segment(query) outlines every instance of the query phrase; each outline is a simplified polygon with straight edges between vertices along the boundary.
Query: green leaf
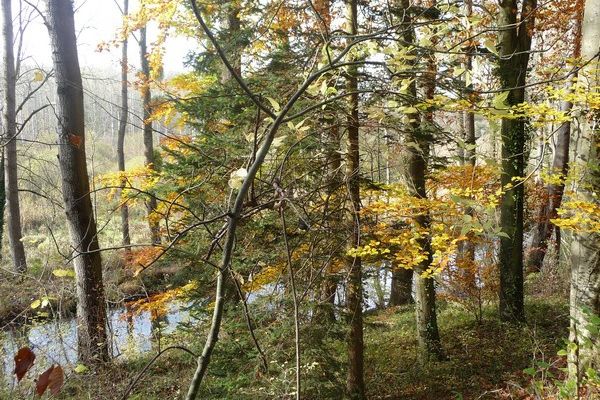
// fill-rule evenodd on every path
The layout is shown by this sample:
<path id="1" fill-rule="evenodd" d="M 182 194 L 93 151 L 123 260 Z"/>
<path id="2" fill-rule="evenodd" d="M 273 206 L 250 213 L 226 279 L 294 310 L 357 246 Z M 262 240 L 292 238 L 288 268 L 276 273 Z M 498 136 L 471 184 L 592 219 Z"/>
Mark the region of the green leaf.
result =
<path id="1" fill-rule="evenodd" d="M 492 103 L 493 107 L 497 109 L 504 109 L 508 108 L 507 100 L 510 93 L 510 91 L 505 91 L 498 94 L 493 98 Z"/>
<path id="2" fill-rule="evenodd" d="M 536 370 L 535 368 L 531 367 L 523 369 L 523 373 L 524 373 L 531 376 L 535 376 L 537 371 Z"/>
<path id="3" fill-rule="evenodd" d="M 30 306 L 32 309 L 36 309 L 40 307 L 41 303 L 41 300 L 37 299 L 38 300 L 33 301 Z"/>
<path id="4" fill-rule="evenodd" d="M 80 374 L 84 373 L 88 371 L 88 367 L 82 364 L 77 364 L 73 370 L 77 373 Z"/>

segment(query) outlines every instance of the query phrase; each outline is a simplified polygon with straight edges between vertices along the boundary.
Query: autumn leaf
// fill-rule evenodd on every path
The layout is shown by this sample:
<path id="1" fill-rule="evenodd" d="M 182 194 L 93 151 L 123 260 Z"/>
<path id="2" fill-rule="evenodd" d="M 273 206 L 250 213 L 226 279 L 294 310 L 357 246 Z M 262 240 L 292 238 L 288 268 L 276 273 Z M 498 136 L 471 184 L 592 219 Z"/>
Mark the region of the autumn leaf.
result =
<path id="1" fill-rule="evenodd" d="M 17 353 L 14 358 L 15 362 L 15 367 L 14 372 L 17 376 L 17 380 L 20 381 L 25 375 L 29 369 L 33 366 L 35 358 L 35 354 L 27 347 L 19 349 Z"/>
<path id="2" fill-rule="evenodd" d="M 39 396 L 43 395 L 47 388 L 49 388 L 52 395 L 57 395 L 63 385 L 64 381 L 64 374 L 62 368 L 58 365 L 52 365 L 49 369 L 42 373 L 39 377 L 36 384 L 36 392 Z"/>
<path id="3" fill-rule="evenodd" d="M 72 134 L 69 134 L 69 142 L 74 146 L 78 148 L 80 148 L 83 142 L 83 138 L 80 136 Z"/>

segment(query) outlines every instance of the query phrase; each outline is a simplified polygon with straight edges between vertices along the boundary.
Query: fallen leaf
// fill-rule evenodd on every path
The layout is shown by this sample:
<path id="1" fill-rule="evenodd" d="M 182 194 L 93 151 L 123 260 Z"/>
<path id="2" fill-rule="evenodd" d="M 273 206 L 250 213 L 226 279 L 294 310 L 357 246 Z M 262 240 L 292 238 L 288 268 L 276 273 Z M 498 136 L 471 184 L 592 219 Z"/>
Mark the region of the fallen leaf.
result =
<path id="1" fill-rule="evenodd" d="M 62 387 L 64 383 L 64 374 L 62 368 L 58 365 L 52 365 L 51 367 L 40 375 L 37 381 L 36 388 L 36 392 L 39 396 L 43 395 L 47 388 L 49 388 L 52 395 L 57 395 Z"/>
<path id="2" fill-rule="evenodd" d="M 15 362 L 15 367 L 14 372 L 17 376 L 17 380 L 20 381 L 25 375 L 29 369 L 34 365 L 35 355 L 28 347 L 20 348 L 14 358 Z"/>

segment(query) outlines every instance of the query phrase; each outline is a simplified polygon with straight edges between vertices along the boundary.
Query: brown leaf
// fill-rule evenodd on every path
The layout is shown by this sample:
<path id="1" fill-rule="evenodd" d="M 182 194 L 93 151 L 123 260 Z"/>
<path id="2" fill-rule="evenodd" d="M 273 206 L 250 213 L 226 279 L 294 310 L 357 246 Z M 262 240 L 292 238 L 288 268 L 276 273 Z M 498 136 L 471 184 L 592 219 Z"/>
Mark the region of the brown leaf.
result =
<path id="1" fill-rule="evenodd" d="M 52 365 L 49 369 L 44 372 L 39 376 L 36 386 L 36 393 L 41 396 L 45 392 L 48 387 L 52 395 L 57 395 L 62 387 L 64 382 L 64 374 L 62 368 L 58 365 Z"/>
<path id="2" fill-rule="evenodd" d="M 72 134 L 69 134 L 69 142 L 73 145 L 78 148 L 81 147 L 83 140 L 84 139 L 80 136 Z"/>
<path id="3" fill-rule="evenodd" d="M 60 365 L 56 365 L 50 374 L 49 379 L 49 383 L 48 387 L 49 387 L 52 395 L 57 395 L 62 387 L 64 383 L 64 375 L 63 370 Z"/>
<path id="4" fill-rule="evenodd" d="M 48 386 L 49 382 L 49 378 L 54 368 L 53 364 L 49 369 L 43 372 L 39 377 L 36 384 L 36 393 L 40 396 L 44 393 Z"/>
<path id="5" fill-rule="evenodd" d="M 29 369 L 33 366 L 35 358 L 35 354 L 28 347 L 20 348 L 14 358 L 15 362 L 15 367 L 14 372 L 17 376 L 17 380 L 20 381 L 25 375 Z"/>

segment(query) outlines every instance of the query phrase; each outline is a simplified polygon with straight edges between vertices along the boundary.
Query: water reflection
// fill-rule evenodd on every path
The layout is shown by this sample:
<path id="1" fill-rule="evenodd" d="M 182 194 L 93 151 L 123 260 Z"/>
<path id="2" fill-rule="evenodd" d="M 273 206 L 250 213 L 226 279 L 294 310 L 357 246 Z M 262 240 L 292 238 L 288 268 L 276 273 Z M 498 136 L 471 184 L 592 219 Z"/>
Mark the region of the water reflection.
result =
<path id="1" fill-rule="evenodd" d="M 2 353 L 4 382 L 12 386 L 16 383 L 13 375 L 14 361 L 14 356 L 20 347 L 29 346 L 36 355 L 36 361 L 30 377 L 40 373 L 54 363 L 73 368 L 77 360 L 77 346 L 76 323 L 74 319 L 59 321 L 54 321 L 32 326 L 28 326 L 2 333 Z M 126 358 L 155 349 L 160 345 L 160 337 L 174 331 L 181 322 L 190 322 L 190 314 L 186 307 L 188 303 L 174 302 L 168 306 L 166 314 L 156 319 L 151 318 L 151 313 L 146 311 L 136 315 L 129 314 L 126 308 L 113 309 L 109 313 L 109 333 L 111 340 L 111 354 L 118 359 Z"/>

